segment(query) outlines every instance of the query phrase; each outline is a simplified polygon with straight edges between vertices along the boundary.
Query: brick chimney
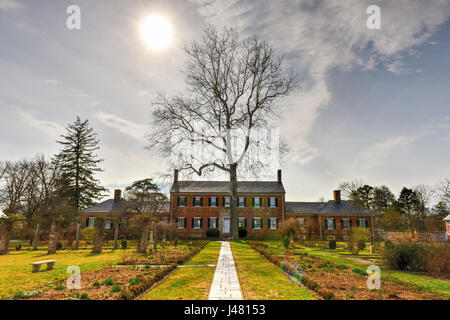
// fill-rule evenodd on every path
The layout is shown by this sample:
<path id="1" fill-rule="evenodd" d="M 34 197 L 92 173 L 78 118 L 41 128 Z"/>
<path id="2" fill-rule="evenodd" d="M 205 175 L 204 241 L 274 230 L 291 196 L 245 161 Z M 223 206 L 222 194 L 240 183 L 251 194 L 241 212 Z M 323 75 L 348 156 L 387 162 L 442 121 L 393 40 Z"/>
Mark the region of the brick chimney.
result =
<path id="1" fill-rule="evenodd" d="M 334 200 L 336 203 L 340 203 L 341 201 L 341 191 L 339 190 L 334 190 L 333 195 L 334 193 Z"/>
<path id="2" fill-rule="evenodd" d="M 277 177 L 278 183 L 282 183 L 282 171 L 280 168 L 277 173 Z"/>
<path id="3" fill-rule="evenodd" d="M 114 192 L 114 201 L 120 201 L 122 196 L 122 190 L 118 189 L 117 188 Z"/>
<path id="4" fill-rule="evenodd" d="M 179 171 L 180 170 L 176 169 L 174 171 L 174 183 L 178 182 L 178 175 Z"/>

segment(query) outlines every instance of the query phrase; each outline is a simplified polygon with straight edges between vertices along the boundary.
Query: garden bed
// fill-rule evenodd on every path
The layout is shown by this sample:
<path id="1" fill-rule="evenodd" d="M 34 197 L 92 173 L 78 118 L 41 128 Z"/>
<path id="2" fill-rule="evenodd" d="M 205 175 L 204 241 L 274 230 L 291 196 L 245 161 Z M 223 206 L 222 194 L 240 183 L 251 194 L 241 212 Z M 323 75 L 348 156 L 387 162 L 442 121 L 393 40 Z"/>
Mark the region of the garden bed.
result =
<path id="1" fill-rule="evenodd" d="M 381 290 L 368 290 L 367 283 L 368 276 L 365 270 L 356 268 L 352 269 L 346 265 L 339 265 L 321 258 L 310 256 L 305 252 L 287 249 L 283 250 L 274 250 L 270 248 L 266 248 L 262 243 L 255 242 L 250 244 L 254 249 L 266 257 L 268 260 L 282 268 L 286 273 L 300 281 L 310 289 L 316 292 L 324 299 L 351 300 L 422 300 L 443 299 L 439 295 L 419 290 L 392 280 L 381 279 Z"/>

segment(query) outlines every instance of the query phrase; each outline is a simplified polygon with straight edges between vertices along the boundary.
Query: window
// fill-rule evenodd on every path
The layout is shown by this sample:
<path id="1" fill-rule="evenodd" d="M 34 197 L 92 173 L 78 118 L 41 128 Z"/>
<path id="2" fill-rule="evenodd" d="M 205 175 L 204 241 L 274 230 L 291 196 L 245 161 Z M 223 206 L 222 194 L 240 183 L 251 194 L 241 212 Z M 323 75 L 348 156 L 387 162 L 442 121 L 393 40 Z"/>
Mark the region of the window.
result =
<path id="1" fill-rule="evenodd" d="M 347 218 L 343 218 L 342 221 L 342 229 L 345 230 L 350 230 L 351 228 L 351 219 Z"/>
<path id="2" fill-rule="evenodd" d="M 367 228 L 368 228 L 368 221 L 369 220 L 365 219 L 360 218 L 359 220 L 358 218 L 358 227 Z"/>
<path id="3" fill-rule="evenodd" d="M 168 223 L 169 223 L 169 218 L 167 217 L 162 217 L 161 220 L 161 222 Z"/>
<path id="4" fill-rule="evenodd" d="M 119 228 L 126 228 L 127 224 L 127 218 L 121 218 L 119 226 Z"/>
<path id="5" fill-rule="evenodd" d="M 230 197 L 224 197 L 223 200 L 223 206 L 226 207 L 230 207 Z"/>
<path id="6" fill-rule="evenodd" d="M 270 228 L 270 230 L 276 230 L 277 228 L 277 220 L 279 219 L 275 218 L 269 218 Z"/>
<path id="7" fill-rule="evenodd" d="M 186 205 L 186 197 L 182 196 L 184 197 L 178 197 L 178 207 L 185 207 Z"/>
<path id="8" fill-rule="evenodd" d="M 239 217 L 238 220 L 238 227 L 241 228 L 245 228 L 246 230 L 247 226 L 247 219 L 243 217 Z"/>
<path id="9" fill-rule="evenodd" d="M 203 197 L 197 196 L 195 197 L 194 198 L 194 207 L 201 207 L 202 205 L 202 198 Z"/>
<path id="10" fill-rule="evenodd" d="M 202 218 L 196 217 L 194 218 L 192 218 L 192 228 L 195 229 L 201 229 L 202 227 Z"/>
<path id="11" fill-rule="evenodd" d="M 246 207 L 246 201 L 245 197 L 239 197 L 238 200 L 238 207 Z"/>
<path id="12" fill-rule="evenodd" d="M 269 207 L 272 208 L 276 208 L 277 206 L 277 198 L 275 197 L 269 197 Z"/>
<path id="13" fill-rule="evenodd" d="M 180 218 L 177 218 L 177 225 L 178 229 L 185 229 L 186 227 L 186 218 L 182 217 L 178 217 Z"/>
<path id="14" fill-rule="evenodd" d="M 261 197 L 254 197 L 253 200 L 253 206 L 256 207 L 261 207 L 262 201 L 261 202 Z"/>
<path id="15" fill-rule="evenodd" d="M 262 229 L 262 218 L 253 218 L 253 229 Z"/>
<path id="16" fill-rule="evenodd" d="M 298 221 L 301 226 L 304 226 L 305 224 L 305 218 L 297 218 Z"/>
<path id="17" fill-rule="evenodd" d="M 326 230 L 336 230 L 336 219 L 332 218 L 327 218 L 326 220 L 325 218 L 326 226 Z"/>
<path id="18" fill-rule="evenodd" d="M 210 217 L 212 218 L 208 218 L 208 228 L 213 228 L 218 229 L 218 218 L 214 217 Z"/>
<path id="19" fill-rule="evenodd" d="M 218 198 L 216 197 L 210 197 L 209 200 L 209 206 L 212 207 L 217 207 L 218 205 Z"/>
<path id="20" fill-rule="evenodd" d="M 112 226 L 111 220 L 106 220 L 105 223 L 105 230 L 107 230 L 111 229 L 111 224 Z"/>
<path id="21" fill-rule="evenodd" d="M 95 217 L 89 217 L 87 221 L 87 227 L 94 227 L 95 221 Z"/>

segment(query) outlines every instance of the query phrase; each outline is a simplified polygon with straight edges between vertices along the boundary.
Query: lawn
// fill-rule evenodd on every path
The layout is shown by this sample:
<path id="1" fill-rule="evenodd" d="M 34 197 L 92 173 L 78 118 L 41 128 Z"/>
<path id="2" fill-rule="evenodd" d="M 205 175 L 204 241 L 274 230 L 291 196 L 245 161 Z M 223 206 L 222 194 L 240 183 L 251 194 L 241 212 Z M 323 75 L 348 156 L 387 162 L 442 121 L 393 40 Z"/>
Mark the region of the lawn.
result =
<path id="1" fill-rule="evenodd" d="M 179 268 L 168 278 L 158 286 L 145 295 L 142 299 L 145 300 L 206 300 L 208 296 L 216 267 L 211 267 L 206 265 L 216 265 L 221 247 L 221 242 L 210 242 L 201 252 L 185 264 L 186 267 Z"/>
<path id="2" fill-rule="evenodd" d="M 132 248 L 127 250 L 105 250 L 100 254 L 92 254 L 90 250 L 81 250 L 77 251 L 69 250 L 60 250 L 55 254 L 49 255 L 44 251 L 12 251 L 7 255 L 0 256 L 0 299 L 4 299 L 19 291 L 26 291 L 34 289 L 68 277 L 69 276 L 66 272 L 68 266 L 75 265 L 80 267 L 82 273 L 88 271 L 108 267 L 115 264 L 121 260 L 124 254 L 131 254 Z M 32 273 L 31 263 L 44 260 L 58 260 L 53 271 L 45 271 L 47 266 L 43 265 L 40 273 Z"/>
<path id="3" fill-rule="evenodd" d="M 279 268 L 268 261 L 262 256 L 255 251 L 248 245 L 242 242 L 232 242 L 231 246 L 243 295 L 246 300 L 310 300 L 314 299 L 313 295 L 307 290 L 291 281 Z"/>

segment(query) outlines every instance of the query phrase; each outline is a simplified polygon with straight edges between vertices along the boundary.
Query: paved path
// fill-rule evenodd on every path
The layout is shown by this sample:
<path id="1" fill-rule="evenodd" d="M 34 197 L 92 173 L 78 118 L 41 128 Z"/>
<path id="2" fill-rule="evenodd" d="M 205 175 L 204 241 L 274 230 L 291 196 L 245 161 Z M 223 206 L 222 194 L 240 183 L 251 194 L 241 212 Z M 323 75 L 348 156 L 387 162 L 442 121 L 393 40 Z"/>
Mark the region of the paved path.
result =
<path id="1" fill-rule="evenodd" d="M 243 298 L 239 282 L 231 249 L 229 242 L 222 242 L 220 253 L 215 272 L 209 295 L 209 300 L 243 300 Z"/>

